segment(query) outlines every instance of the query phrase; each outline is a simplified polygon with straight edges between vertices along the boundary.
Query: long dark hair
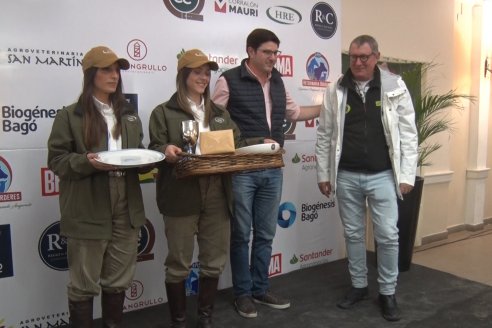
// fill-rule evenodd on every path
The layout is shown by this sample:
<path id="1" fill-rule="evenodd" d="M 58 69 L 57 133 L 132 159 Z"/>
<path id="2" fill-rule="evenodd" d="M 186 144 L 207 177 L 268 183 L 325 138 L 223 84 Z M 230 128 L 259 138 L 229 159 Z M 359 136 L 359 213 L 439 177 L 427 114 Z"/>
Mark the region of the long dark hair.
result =
<path id="1" fill-rule="evenodd" d="M 194 116 L 189 103 L 187 95 L 188 91 L 186 81 L 193 69 L 191 68 L 185 67 L 178 71 L 176 78 L 177 100 L 178 104 L 183 111 L 190 114 L 190 115 Z M 210 115 L 211 110 L 210 89 L 210 80 L 207 86 L 204 91 L 203 95 L 205 111 L 204 121 L 203 123 L 205 127 L 208 126 Z"/>
<path id="2" fill-rule="evenodd" d="M 93 96 L 95 88 L 94 81 L 98 68 L 92 67 L 84 71 L 83 89 L 79 99 L 79 104 L 81 105 L 83 112 L 83 133 L 85 146 L 89 149 L 99 145 L 104 137 L 107 133 L 107 126 L 103 116 L 97 108 L 94 102 Z M 122 80 L 120 75 L 117 86 L 116 91 L 108 96 L 113 109 L 117 121 L 112 133 L 116 140 L 121 134 L 121 122 L 122 110 L 126 102 L 122 92 Z"/>

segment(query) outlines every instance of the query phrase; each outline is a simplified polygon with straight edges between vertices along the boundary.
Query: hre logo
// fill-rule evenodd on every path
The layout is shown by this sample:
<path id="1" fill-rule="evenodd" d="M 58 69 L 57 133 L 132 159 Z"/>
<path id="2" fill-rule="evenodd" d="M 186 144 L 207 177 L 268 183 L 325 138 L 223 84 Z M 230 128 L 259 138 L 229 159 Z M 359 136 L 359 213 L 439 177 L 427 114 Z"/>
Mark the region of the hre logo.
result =
<path id="1" fill-rule="evenodd" d="M 269 274 L 268 272 L 269 277 L 282 273 L 282 254 L 280 253 L 276 254 L 273 254 L 271 258 L 269 269 Z"/>
<path id="2" fill-rule="evenodd" d="M 41 168 L 41 182 L 42 196 L 54 196 L 59 194 L 59 180 L 58 176 L 54 174 L 55 173 L 47 168 Z"/>

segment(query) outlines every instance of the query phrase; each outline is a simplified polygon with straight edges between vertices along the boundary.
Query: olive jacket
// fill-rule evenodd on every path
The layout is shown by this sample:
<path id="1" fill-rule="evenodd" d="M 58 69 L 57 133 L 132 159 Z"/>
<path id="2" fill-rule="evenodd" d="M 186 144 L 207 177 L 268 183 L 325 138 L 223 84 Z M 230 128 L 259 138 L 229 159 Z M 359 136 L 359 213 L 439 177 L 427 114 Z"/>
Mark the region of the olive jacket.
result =
<path id="1" fill-rule="evenodd" d="M 88 152 L 94 152 L 106 151 L 108 142 L 107 136 L 101 140 L 100 145 L 91 149 L 87 149 L 83 140 L 83 130 L 82 125 L 83 117 L 82 108 L 79 103 L 75 103 L 58 111 L 54 120 L 51 133 L 48 140 L 48 166 L 60 179 L 59 185 L 60 191 L 59 202 L 61 217 L 61 226 L 60 231 L 63 236 L 80 239 L 111 239 L 112 229 L 112 215 L 108 172 L 95 169 L 90 163 L 86 156 Z M 128 169 L 124 178 L 126 180 L 128 207 L 131 224 L 135 229 L 146 223 L 143 201 L 137 169 Z M 142 142 L 143 136 L 142 125 L 140 119 L 130 106 L 123 108 L 122 117 L 122 148 L 144 148 Z"/>
<path id="2" fill-rule="evenodd" d="M 158 208 L 163 215 L 170 216 L 185 216 L 199 214 L 202 206 L 201 202 L 202 198 L 200 192 L 198 177 L 192 177 L 177 179 L 175 169 L 175 165 L 162 160 L 158 165 L 158 172 L 156 184 L 156 195 Z M 181 129 L 181 122 L 194 119 L 191 115 L 183 111 L 179 106 L 176 99 L 176 93 L 168 101 L 157 106 L 153 111 L 149 120 L 149 135 L 150 139 L 149 148 L 150 149 L 164 153 L 167 146 L 171 144 L 183 148 L 183 143 Z M 231 119 L 228 112 L 224 109 L 212 103 L 212 110 L 209 121 L 210 131 L 232 129 L 236 148 L 244 146 L 244 141 L 241 139 L 239 130 L 236 125 Z M 231 178 L 229 174 L 221 174 L 224 191 L 226 195 L 229 209 L 232 214 L 232 191 Z"/>

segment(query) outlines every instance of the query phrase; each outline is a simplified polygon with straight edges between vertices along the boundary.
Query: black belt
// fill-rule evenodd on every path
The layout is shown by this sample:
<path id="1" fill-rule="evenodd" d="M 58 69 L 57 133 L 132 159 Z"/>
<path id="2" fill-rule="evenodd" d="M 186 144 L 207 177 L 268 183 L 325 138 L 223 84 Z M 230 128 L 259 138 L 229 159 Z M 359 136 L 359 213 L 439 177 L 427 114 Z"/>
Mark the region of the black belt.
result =
<path id="1" fill-rule="evenodd" d="M 120 170 L 115 170 L 111 171 L 108 171 L 108 175 L 111 177 L 122 177 L 126 176 L 126 171 Z"/>

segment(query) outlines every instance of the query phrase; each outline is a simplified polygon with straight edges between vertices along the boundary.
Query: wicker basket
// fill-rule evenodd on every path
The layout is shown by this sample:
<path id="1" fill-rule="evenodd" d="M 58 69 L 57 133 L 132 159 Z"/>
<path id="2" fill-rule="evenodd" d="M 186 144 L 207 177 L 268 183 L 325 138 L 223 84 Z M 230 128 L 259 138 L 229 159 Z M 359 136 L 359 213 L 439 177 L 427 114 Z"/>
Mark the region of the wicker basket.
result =
<path id="1" fill-rule="evenodd" d="M 176 173 L 178 178 L 183 178 L 193 176 L 227 173 L 254 170 L 273 168 L 279 168 L 284 166 L 282 154 L 285 152 L 281 150 L 275 153 L 236 154 L 205 155 L 183 154 L 183 158 L 176 164 Z"/>

